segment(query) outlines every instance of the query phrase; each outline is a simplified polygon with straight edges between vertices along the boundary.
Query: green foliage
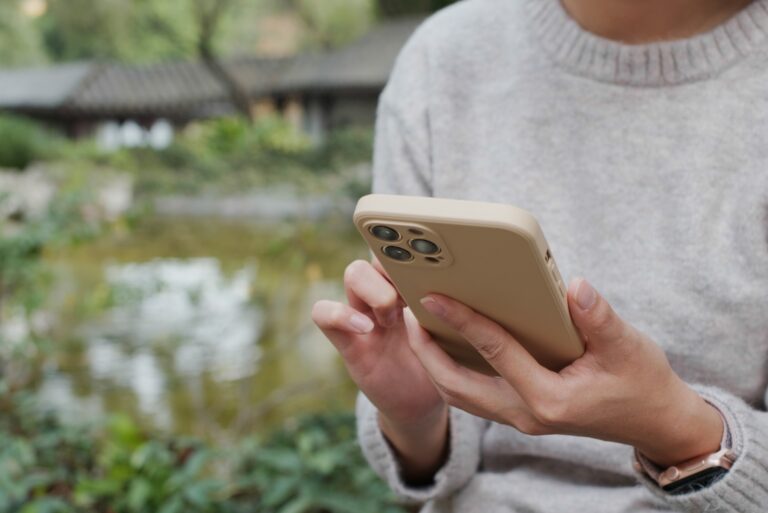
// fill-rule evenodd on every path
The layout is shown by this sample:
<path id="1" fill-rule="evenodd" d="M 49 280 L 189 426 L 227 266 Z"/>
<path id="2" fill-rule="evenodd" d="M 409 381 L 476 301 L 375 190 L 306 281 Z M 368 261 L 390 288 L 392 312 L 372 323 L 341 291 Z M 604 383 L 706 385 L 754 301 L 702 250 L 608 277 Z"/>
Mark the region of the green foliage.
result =
<path id="1" fill-rule="evenodd" d="M 195 142 L 202 142 L 210 153 L 219 158 L 227 158 L 235 154 L 245 152 L 264 152 L 276 154 L 295 154 L 310 149 L 310 141 L 304 136 L 296 131 L 284 119 L 277 117 L 266 117 L 252 125 L 240 118 L 224 118 L 210 121 L 199 126 L 199 130 Z"/>
<path id="2" fill-rule="evenodd" d="M 37 160 L 43 160 L 50 157 L 61 143 L 60 139 L 49 132 L 33 121 L 20 117 L 8 115 L 0 115 L 0 167 L 22 169 Z"/>
<path id="3" fill-rule="evenodd" d="M 168 512 L 203 512 L 214 511 L 212 506 L 220 500 L 223 484 L 202 474 L 211 456 L 210 452 L 196 441 L 153 438 L 141 432 L 129 418 L 117 415 L 109 420 L 106 432 L 100 443 L 95 468 L 89 473 L 81 476 L 74 485 L 71 501 L 77 506 L 98 511 L 106 510 L 118 513 L 138 513 L 146 511 Z"/>
<path id="4" fill-rule="evenodd" d="M 47 61 L 40 34 L 30 19 L 22 15 L 19 0 L 0 0 L 0 66 L 12 66 L 36 64 L 41 64 Z"/>
<path id="5" fill-rule="evenodd" d="M 324 145 L 317 149 L 320 156 L 320 160 L 327 168 L 336 169 L 351 164 L 363 162 L 368 162 L 372 159 L 373 145 L 373 130 L 361 127 L 350 127 L 332 132 Z"/>
<path id="6" fill-rule="evenodd" d="M 403 510 L 394 503 L 390 492 L 368 467 L 362 457 L 354 435 L 354 417 L 350 414 L 306 416 L 294 425 L 276 433 L 267 443 L 261 444 L 251 441 L 243 442 L 236 468 L 237 496 L 246 504 L 252 504 L 257 511 L 281 513 L 323 512 L 354 513 L 399 513 Z"/>
<path id="7" fill-rule="evenodd" d="M 48 12 L 36 22 L 45 44 L 45 48 L 53 60 L 60 61 L 83 59 L 113 59 L 125 62 L 148 62 L 176 59 L 192 58 L 198 55 L 198 44 L 203 28 L 195 10 L 200 0 L 115 0 L 94 2 L 90 0 L 49 0 Z M 251 53 L 253 49 L 243 45 L 244 36 L 252 40 L 255 22 L 266 12 L 265 5 L 271 4 L 271 0 L 228 0 L 219 20 L 213 43 L 223 54 L 238 53 Z"/>
<path id="8" fill-rule="evenodd" d="M 47 0 L 47 11 L 37 19 L 22 15 L 21 0 L 0 0 L 0 65 L 27 65 L 44 63 L 50 60 L 61 61 L 92 59 L 111 59 L 133 63 L 194 58 L 199 54 L 198 44 L 204 26 L 194 10 L 199 0 L 108 0 L 95 2 L 91 0 Z M 217 23 L 213 44 L 222 55 L 254 53 L 261 37 L 254 29 L 262 18 L 271 12 L 290 10 L 304 21 L 306 46 L 317 48 L 332 48 L 350 41 L 362 34 L 377 18 L 430 13 L 456 0 L 226 0 L 226 7 Z"/>
<path id="9" fill-rule="evenodd" d="M 62 426 L 55 417 L 40 410 L 32 397 L 23 393 L 10 393 L 6 390 L 0 397 L 0 512 L 13 513 L 71 512 L 75 510 L 69 500 L 79 475 L 92 472 L 96 464 L 93 438 L 89 429 Z"/>
<path id="10" fill-rule="evenodd" d="M 49 10 L 38 21 L 48 54 L 57 61 L 98 58 L 108 58 L 130 62 L 137 62 L 187 57 L 195 54 L 196 27 L 191 10 L 191 0 L 164 0 L 160 2 L 149 1 L 115 0 L 95 2 L 88 0 L 49 0 Z"/>
<path id="11" fill-rule="evenodd" d="M 126 149 L 112 155 L 84 154 L 70 153 L 74 159 L 84 159 L 86 165 L 99 165 L 127 171 L 134 175 L 138 194 L 173 193 L 193 193 L 213 188 L 218 192 L 233 192 L 274 184 L 290 184 L 304 190 L 316 190 L 322 186 L 323 177 L 357 163 L 370 161 L 372 151 L 372 130 L 365 128 L 349 128 L 332 133 L 324 144 L 315 147 L 304 135 L 297 132 L 285 121 L 279 118 L 265 118 L 252 125 L 237 118 L 225 118 L 193 124 L 169 147 L 160 151 L 148 148 Z"/>
<path id="12" fill-rule="evenodd" d="M 360 36 L 373 22 L 375 15 L 375 3 L 371 0 L 295 0 L 298 10 L 309 30 L 307 43 L 311 46 L 328 49 L 336 47 L 349 42 Z"/>
<path id="13" fill-rule="evenodd" d="M 44 301 L 47 275 L 41 263 L 41 259 L 46 248 L 54 245 L 75 242 L 89 238 L 96 234 L 98 228 L 92 224 L 85 222 L 79 208 L 83 199 L 79 193 L 74 192 L 61 195 L 53 200 L 47 213 L 41 218 L 13 225 L 0 222 L 0 309 L 0 324 L 3 320 L 4 306 L 18 304 L 28 312 L 37 309 Z M 4 198 L 0 198 L 1 205 Z"/>
<path id="14" fill-rule="evenodd" d="M 265 443 L 250 438 L 231 451 L 215 451 L 198 441 L 150 435 L 142 431 L 127 417 L 115 416 L 102 428 L 63 425 L 52 415 L 41 410 L 30 395 L 0 392 L 0 513 L 141 513 L 149 511 L 164 513 L 367 513 L 403 513 L 386 487 L 366 464 L 355 441 L 353 415 L 344 413 L 309 416 L 299 419 L 294 425 L 275 433 Z"/>

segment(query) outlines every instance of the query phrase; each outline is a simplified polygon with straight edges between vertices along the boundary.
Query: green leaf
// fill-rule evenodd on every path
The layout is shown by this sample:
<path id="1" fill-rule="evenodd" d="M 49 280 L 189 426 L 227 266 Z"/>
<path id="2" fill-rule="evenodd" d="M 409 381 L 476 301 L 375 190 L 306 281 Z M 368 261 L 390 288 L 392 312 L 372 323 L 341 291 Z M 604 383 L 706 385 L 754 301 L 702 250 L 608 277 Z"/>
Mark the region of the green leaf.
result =
<path id="1" fill-rule="evenodd" d="M 212 499 L 213 493 L 221 486 L 218 482 L 211 480 L 203 480 L 186 488 L 184 491 L 184 498 L 193 505 L 203 509 L 208 508 L 212 503 Z"/>
<path id="2" fill-rule="evenodd" d="M 271 449 L 265 448 L 258 451 L 255 455 L 257 462 L 272 468 L 277 471 L 290 472 L 298 472 L 302 467 L 302 461 L 299 455 L 289 449 Z"/>
<path id="3" fill-rule="evenodd" d="M 28 503 L 21 509 L 20 513 L 72 513 L 74 510 L 62 500 L 58 498 L 45 497 L 45 498 L 36 499 Z"/>
<path id="4" fill-rule="evenodd" d="M 181 513 L 185 510 L 183 502 L 181 498 L 176 496 L 165 502 L 157 512 L 158 513 Z"/>
<path id="5" fill-rule="evenodd" d="M 138 447 L 142 442 L 143 438 L 139 429 L 131 418 L 126 415 L 114 415 L 110 417 L 108 424 L 108 430 L 112 438 L 117 444 L 132 449 Z"/>
<path id="6" fill-rule="evenodd" d="M 312 502 L 307 496 L 303 496 L 295 499 L 287 504 L 283 507 L 278 510 L 278 513 L 303 513 L 310 510 L 312 506 Z"/>
<path id="7" fill-rule="evenodd" d="M 313 501 L 316 506 L 320 506 L 335 513 L 378 513 L 376 505 L 369 502 L 364 502 L 358 496 L 357 498 L 349 495 L 332 491 L 326 491 L 315 496 Z"/>
<path id="8" fill-rule="evenodd" d="M 146 510 L 146 507 L 149 503 L 152 495 L 153 489 L 152 485 L 145 479 L 140 478 L 133 481 L 130 486 L 128 491 L 127 498 L 128 505 L 131 511 L 141 512 Z"/>
<path id="9" fill-rule="evenodd" d="M 109 479 L 86 479 L 79 482 L 76 487 L 76 494 L 83 497 L 93 497 L 97 498 L 117 496 L 121 491 L 121 483 L 117 481 Z"/>
<path id="10" fill-rule="evenodd" d="M 297 492 L 297 489 L 301 482 L 301 476 L 295 476 L 291 477 L 285 477 L 279 478 L 273 483 L 271 487 L 267 489 L 262 498 L 263 505 L 269 508 L 274 508 L 285 502 L 293 493 Z"/>

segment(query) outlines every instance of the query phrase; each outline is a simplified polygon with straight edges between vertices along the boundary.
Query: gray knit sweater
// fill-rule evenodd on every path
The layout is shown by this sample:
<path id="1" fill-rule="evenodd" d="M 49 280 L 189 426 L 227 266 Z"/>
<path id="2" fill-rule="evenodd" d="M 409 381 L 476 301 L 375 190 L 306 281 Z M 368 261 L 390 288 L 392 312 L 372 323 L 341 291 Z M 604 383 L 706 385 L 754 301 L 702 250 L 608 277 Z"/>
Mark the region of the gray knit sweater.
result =
<path id="1" fill-rule="evenodd" d="M 362 394 L 358 402 L 359 437 L 368 461 L 400 496 L 425 503 L 425 511 L 548 513 L 571 512 L 768 512 L 768 414 L 765 407 L 768 382 L 768 0 L 758 0 L 714 31 L 686 40 L 629 47 L 594 36 L 577 26 L 556 0 L 466 0 L 440 12 L 424 23 L 403 50 L 380 103 L 377 125 L 374 191 L 503 202 L 526 208 L 539 218 L 565 277 L 585 276 L 607 297 L 622 317 L 652 337 L 666 352 L 677 373 L 724 413 L 739 459 L 727 477 L 707 489 L 683 496 L 669 496 L 632 470 L 630 446 L 570 436 L 530 436 L 452 409 L 450 456 L 431 487 L 413 489 L 399 478 L 397 461 L 377 426 L 375 409 Z"/>

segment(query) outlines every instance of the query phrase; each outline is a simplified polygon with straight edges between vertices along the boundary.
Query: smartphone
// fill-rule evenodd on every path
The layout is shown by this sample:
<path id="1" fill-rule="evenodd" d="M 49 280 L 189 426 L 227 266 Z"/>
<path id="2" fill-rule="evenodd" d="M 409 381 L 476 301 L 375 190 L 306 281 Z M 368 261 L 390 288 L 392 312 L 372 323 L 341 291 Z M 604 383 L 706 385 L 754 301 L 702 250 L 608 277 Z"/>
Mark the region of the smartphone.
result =
<path id="1" fill-rule="evenodd" d="M 558 371 L 583 355 L 584 345 L 570 318 L 566 297 L 566 288 L 539 224 L 533 216 L 525 210 L 504 204 L 424 197 L 373 194 L 362 197 L 358 202 L 353 217 L 355 225 L 388 274 L 394 285 L 419 322 L 451 357 L 460 364 L 488 375 L 498 374 L 462 336 L 423 308 L 419 300 L 430 293 L 439 293 L 456 299 L 503 326 L 545 367 Z"/>

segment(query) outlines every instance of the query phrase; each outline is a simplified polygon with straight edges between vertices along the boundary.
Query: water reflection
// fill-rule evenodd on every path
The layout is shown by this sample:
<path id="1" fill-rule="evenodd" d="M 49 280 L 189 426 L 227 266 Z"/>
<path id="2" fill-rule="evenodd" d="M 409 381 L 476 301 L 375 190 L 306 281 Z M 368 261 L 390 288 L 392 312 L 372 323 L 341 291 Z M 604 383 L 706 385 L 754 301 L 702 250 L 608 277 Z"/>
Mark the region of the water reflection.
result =
<path id="1" fill-rule="evenodd" d="M 99 417 L 110 412 L 128 412 L 151 427 L 215 438 L 230 438 L 268 427 L 300 411 L 351 406 L 354 392 L 331 345 L 311 323 L 308 312 L 315 299 L 341 297 L 340 276 L 348 260 L 365 254 L 362 245 L 348 232 L 326 227 L 289 231 L 284 227 L 261 227 L 239 223 L 213 223 L 209 221 L 172 220 L 151 222 L 126 238 L 117 237 L 55 257 L 63 290 L 58 292 L 60 316 L 67 321 L 54 368 L 47 373 L 39 392 L 45 401 L 59 408 L 66 417 Z M 93 303 L 105 303 L 93 313 Z"/>
<path id="2" fill-rule="evenodd" d="M 210 258 L 188 260 L 160 259 L 145 263 L 110 265 L 104 270 L 108 284 L 134 300 L 110 310 L 105 318 L 91 332 L 90 336 L 124 340 L 134 347 L 142 348 L 165 344 L 181 344 L 173 357 L 175 371 L 182 376 L 193 377 L 209 371 L 215 381 L 237 380 L 253 374 L 260 352 L 256 343 L 261 330 L 263 314 L 250 300 L 250 293 L 255 273 L 250 266 L 236 271 L 230 278 L 224 275 L 218 260 Z M 103 374 L 98 362 L 103 360 L 90 360 L 95 375 Z M 142 364 L 143 372 L 150 373 L 148 364 Z M 113 357 L 110 361 L 121 361 Z M 114 369 L 106 369 L 109 374 Z M 147 376 L 154 383 L 154 378 Z"/>

